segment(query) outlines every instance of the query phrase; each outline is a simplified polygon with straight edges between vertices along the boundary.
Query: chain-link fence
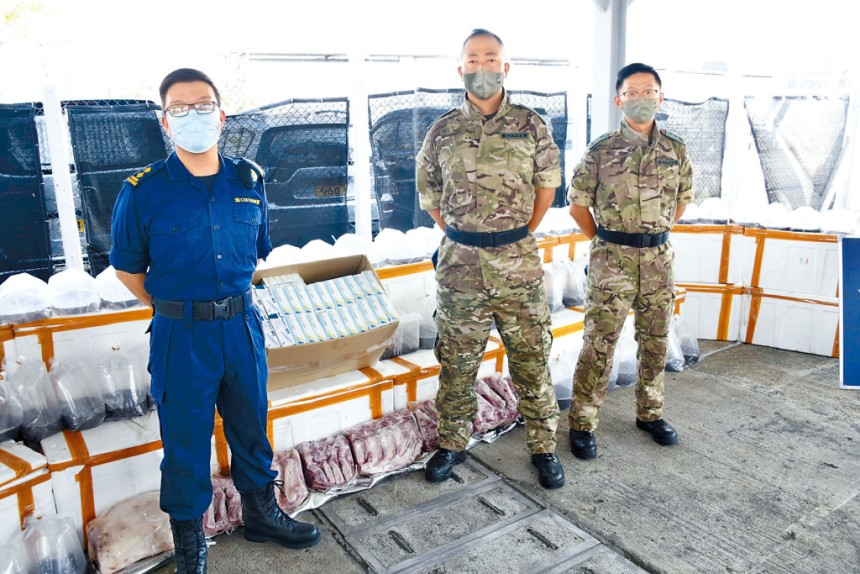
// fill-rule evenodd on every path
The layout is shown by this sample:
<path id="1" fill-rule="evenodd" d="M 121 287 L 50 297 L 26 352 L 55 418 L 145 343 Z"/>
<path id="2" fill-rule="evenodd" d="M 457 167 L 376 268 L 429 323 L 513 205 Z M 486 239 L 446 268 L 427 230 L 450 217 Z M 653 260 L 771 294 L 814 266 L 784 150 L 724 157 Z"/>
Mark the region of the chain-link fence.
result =
<path id="1" fill-rule="evenodd" d="M 32 104 L 0 105 L 0 195 L 3 199 L 4 207 L 0 216 L 0 283 L 13 274 L 25 272 L 45 280 L 49 278 L 53 271 L 40 163 L 38 139 L 35 121 L 36 107 Z"/>
<path id="2" fill-rule="evenodd" d="M 379 214 L 379 228 L 394 228 L 403 231 L 422 226 L 433 226 L 433 221 L 419 206 L 415 182 L 415 159 L 429 127 L 438 117 L 461 104 L 464 97 L 463 89 L 434 90 L 421 89 L 413 91 L 369 95 L 368 108 L 373 169 L 373 183 Z M 567 93 L 545 94 L 535 92 L 509 91 L 511 102 L 528 106 L 540 113 L 552 130 L 554 140 L 564 151 L 567 133 Z M 556 194 L 556 205 L 563 205 L 565 187 L 563 182 Z"/>
<path id="3" fill-rule="evenodd" d="M 779 202 L 791 210 L 805 205 L 819 210 L 827 193 L 827 188 L 842 150 L 849 100 L 845 98 L 793 97 L 745 97 L 745 105 L 762 168 L 769 203 Z"/>
<path id="4" fill-rule="evenodd" d="M 274 246 L 285 244 L 301 246 L 314 239 L 332 240 L 353 229 L 348 192 L 348 144 L 349 104 L 346 98 L 310 100 L 289 100 L 228 117 L 220 142 L 220 150 L 224 155 L 251 158 L 264 169 L 269 205 L 270 235 Z"/>
<path id="5" fill-rule="evenodd" d="M 721 197 L 722 183 L 722 169 L 725 149 L 726 127 L 729 105 L 728 99 L 711 98 L 701 103 L 691 103 L 666 98 L 656 116 L 659 125 L 683 137 L 686 143 L 694 172 L 694 189 L 696 204 L 710 197 Z M 587 97 L 587 143 L 600 135 L 591 133 L 592 97 L 590 93 Z"/>

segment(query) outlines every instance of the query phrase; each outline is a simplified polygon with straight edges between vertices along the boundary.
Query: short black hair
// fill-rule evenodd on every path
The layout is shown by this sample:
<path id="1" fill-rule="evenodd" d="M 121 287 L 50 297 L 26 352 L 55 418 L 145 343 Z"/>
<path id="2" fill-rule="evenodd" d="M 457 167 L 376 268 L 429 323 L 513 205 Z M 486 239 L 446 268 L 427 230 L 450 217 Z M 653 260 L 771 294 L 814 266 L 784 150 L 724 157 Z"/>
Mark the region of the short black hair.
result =
<path id="1" fill-rule="evenodd" d="M 209 85 L 212 89 L 215 95 L 216 102 L 220 108 L 221 102 L 220 93 L 212 80 L 204 73 L 198 70 L 190 68 L 180 68 L 169 73 L 163 80 L 160 86 L 159 90 L 162 106 L 164 108 L 166 101 L 166 95 L 168 91 L 174 84 L 200 81 Z"/>
<path id="2" fill-rule="evenodd" d="M 472 39 L 476 37 L 485 36 L 490 37 L 497 41 L 501 48 L 504 50 L 504 44 L 500 37 L 494 33 L 488 30 L 481 28 L 476 28 L 467 36 L 462 45 L 461 52 L 461 58 L 465 50 L 466 44 Z"/>
<path id="3" fill-rule="evenodd" d="M 654 68 L 648 65 L 641 63 L 632 63 L 622 68 L 617 74 L 616 87 L 616 93 L 619 92 L 625 80 L 632 75 L 639 73 L 647 73 L 653 75 L 658 85 L 662 88 L 662 84 L 660 76 Z"/>

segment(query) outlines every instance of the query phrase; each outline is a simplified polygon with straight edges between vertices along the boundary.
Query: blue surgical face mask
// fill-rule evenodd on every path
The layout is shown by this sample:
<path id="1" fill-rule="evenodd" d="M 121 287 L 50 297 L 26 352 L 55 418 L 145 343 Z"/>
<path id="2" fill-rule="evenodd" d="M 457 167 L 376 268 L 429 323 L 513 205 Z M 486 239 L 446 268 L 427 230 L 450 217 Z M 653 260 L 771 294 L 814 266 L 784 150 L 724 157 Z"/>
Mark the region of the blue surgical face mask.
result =
<path id="1" fill-rule="evenodd" d="M 217 142 L 220 135 L 220 114 L 217 108 L 212 113 L 200 114 L 193 109 L 189 110 L 187 115 L 180 117 L 168 116 L 168 122 L 175 145 L 191 153 L 202 153 L 211 149 Z"/>

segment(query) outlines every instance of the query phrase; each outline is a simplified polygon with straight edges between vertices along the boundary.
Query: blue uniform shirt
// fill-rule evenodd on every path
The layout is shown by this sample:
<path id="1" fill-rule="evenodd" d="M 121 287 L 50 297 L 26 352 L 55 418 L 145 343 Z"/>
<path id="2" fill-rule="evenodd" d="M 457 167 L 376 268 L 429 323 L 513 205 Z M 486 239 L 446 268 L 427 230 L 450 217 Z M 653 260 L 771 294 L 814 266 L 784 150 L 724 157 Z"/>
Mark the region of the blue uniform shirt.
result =
<path id="1" fill-rule="evenodd" d="M 121 190 L 113 211 L 111 263 L 115 269 L 134 274 L 148 273 L 144 286 L 154 298 L 165 300 L 216 300 L 241 293 L 249 288 L 258 258 L 265 258 L 272 250 L 268 229 L 268 208 L 262 178 L 257 177 L 250 190 L 240 178 L 238 167 L 243 160 L 219 155 L 220 167 L 211 193 L 185 167 L 174 152 L 164 161 L 157 162 L 139 174 L 128 179 Z"/>

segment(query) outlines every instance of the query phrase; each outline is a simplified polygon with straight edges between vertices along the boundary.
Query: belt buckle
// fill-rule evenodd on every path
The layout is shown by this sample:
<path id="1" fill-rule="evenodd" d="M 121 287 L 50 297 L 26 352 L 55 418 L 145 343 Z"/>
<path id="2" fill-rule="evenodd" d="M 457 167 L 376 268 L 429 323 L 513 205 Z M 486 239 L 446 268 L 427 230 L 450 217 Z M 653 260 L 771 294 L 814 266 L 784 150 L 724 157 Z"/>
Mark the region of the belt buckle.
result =
<path id="1" fill-rule="evenodd" d="M 230 297 L 220 300 L 212 302 L 213 308 L 213 319 L 220 319 L 225 320 L 230 318 L 228 314 L 229 309 L 230 305 Z"/>

